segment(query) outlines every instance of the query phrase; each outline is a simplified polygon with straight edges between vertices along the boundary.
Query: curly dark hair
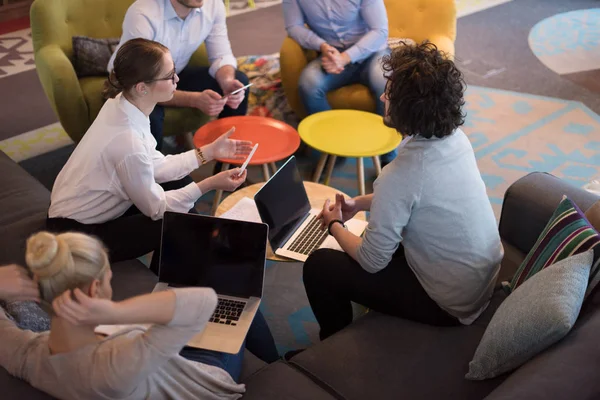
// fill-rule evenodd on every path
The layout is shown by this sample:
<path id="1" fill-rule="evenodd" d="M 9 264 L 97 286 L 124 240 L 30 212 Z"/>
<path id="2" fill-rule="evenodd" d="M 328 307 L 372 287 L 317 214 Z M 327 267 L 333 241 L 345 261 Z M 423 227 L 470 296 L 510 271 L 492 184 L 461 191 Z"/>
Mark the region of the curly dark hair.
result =
<path id="1" fill-rule="evenodd" d="M 462 74 L 451 60 L 431 42 L 426 41 L 414 46 L 401 46 L 383 58 L 383 67 L 387 79 L 386 92 L 389 104 L 384 120 L 386 124 L 394 128 L 402 134 L 410 136 L 418 135 L 425 138 L 430 138 L 434 136 L 440 138 L 450 135 L 453 131 L 464 123 L 465 115 L 462 111 L 462 107 L 465 103 L 463 96 L 465 88 L 465 84 Z"/>

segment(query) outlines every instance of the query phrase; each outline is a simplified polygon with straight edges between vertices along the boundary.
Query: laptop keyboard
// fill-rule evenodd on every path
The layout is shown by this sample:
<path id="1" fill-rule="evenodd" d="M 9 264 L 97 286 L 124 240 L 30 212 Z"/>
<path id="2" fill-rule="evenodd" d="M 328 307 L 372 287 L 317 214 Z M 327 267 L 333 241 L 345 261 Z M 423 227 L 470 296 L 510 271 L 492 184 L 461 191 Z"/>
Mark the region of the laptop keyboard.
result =
<path id="1" fill-rule="evenodd" d="M 213 314 L 209 320 L 211 322 L 235 326 L 241 315 L 246 303 L 241 301 L 229 300 L 219 298 L 217 306 Z"/>
<path id="2" fill-rule="evenodd" d="M 329 232 L 320 230 L 320 222 L 314 214 L 310 221 L 296 238 L 288 249 L 290 251 L 305 255 L 308 255 L 320 246 L 325 240 Z"/>

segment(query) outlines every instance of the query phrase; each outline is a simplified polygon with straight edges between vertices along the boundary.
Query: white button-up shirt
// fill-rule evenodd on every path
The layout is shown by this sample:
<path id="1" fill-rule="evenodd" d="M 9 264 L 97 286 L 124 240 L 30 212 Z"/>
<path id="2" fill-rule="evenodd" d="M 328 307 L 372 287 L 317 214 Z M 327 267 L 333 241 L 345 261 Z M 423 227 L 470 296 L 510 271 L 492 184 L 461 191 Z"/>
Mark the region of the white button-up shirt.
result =
<path id="1" fill-rule="evenodd" d="M 233 55 L 228 37 L 226 22 L 226 12 L 223 0 L 205 0 L 202 7 L 193 9 L 185 19 L 178 17 L 172 5 L 170 0 L 137 0 L 128 10 L 125 16 L 122 28 L 123 32 L 120 40 L 119 47 L 128 40 L 135 38 L 143 38 L 159 42 L 169 49 L 174 60 L 177 74 L 181 72 L 187 65 L 192 55 L 204 41 L 206 45 L 210 65 L 209 74 L 214 77 L 220 68 L 226 65 L 230 65 L 237 69 L 237 61 Z M 108 66 L 108 71 L 112 70 L 117 48 L 110 60 Z"/>
<path id="2" fill-rule="evenodd" d="M 158 183 L 181 179 L 200 166 L 194 150 L 176 155 L 165 156 L 156 149 L 156 141 L 150 131 L 149 118 L 123 96 L 119 95 L 114 99 L 110 99 L 105 103 L 96 119 L 83 138 L 56 179 L 52 192 L 49 217 L 69 218 L 85 224 L 103 223 L 114 219 L 124 214 L 133 204 L 144 214 L 155 220 L 162 218 L 165 211 L 188 212 L 202 193 L 195 182 L 177 190 L 164 191 Z"/>

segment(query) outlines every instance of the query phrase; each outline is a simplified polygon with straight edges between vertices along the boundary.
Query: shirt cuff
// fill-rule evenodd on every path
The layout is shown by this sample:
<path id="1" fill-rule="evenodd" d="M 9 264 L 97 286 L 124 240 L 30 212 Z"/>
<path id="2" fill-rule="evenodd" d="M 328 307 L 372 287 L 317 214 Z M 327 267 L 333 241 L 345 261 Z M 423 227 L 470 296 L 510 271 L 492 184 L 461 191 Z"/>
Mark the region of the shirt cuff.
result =
<path id="1" fill-rule="evenodd" d="M 350 58 L 352 64 L 358 61 L 361 61 L 364 56 L 361 51 L 360 49 L 355 46 L 353 46 L 346 50 L 345 51 Z"/>
<path id="2" fill-rule="evenodd" d="M 189 201 L 194 202 L 200 198 L 203 194 L 199 187 L 198 187 L 197 183 L 193 182 L 180 189 L 189 196 Z"/>
<path id="3" fill-rule="evenodd" d="M 312 50 L 319 51 L 320 51 L 322 44 L 327 43 L 325 40 L 319 37 L 316 38 L 311 42 Z"/>
<path id="4" fill-rule="evenodd" d="M 200 162 L 197 155 L 197 151 L 195 150 L 189 150 L 189 151 L 183 154 L 185 162 L 186 168 L 192 171 L 200 167 Z"/>
<path id="5" fill-rule="evenodd" d="M 216 78 L 216 74 L 218 70 L 222 67 L 227 65 L 231 65 L 233 68 L 237 69 L 237 62 L 236 58 L 232 55 L 226 55 L 226 56 L 215 59 L 212 63 L 209 69 L 209 73 L 211 77 Z"/>

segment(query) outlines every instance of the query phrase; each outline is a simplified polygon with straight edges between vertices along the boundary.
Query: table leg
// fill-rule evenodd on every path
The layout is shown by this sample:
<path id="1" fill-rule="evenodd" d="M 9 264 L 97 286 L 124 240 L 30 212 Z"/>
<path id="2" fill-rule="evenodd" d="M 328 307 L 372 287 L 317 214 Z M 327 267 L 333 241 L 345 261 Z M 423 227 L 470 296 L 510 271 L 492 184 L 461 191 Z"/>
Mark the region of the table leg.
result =
<path id="1" fill-rule="evenodd" d="M 263 174 L 264 176 L 265 182 L 269 180 L 270 178 L 269 165 L 267 164 L 263 164 L 262 166 L 263 170 Z"/>
<path id="2" fill-rule="evenodd" d="M 328 155 L 327 153 L 322 153 L 322 154 L 317 165 L 314 176 L 313 175 L 313 180 L 315 183 L 319 183 L 320 178 L 326 163 Z"/>
<path id="3" fill-rule="evenodd" d="M 215 215 L 222 198 L 223 192 L 222 190 L 216 190 L 211 211 L 211 215 Z M 221 169 L 221 171 L 226 171 L 229 169 L 230 165 L 229 163 L 223 163 Z"/>
<path id="4" fill-rule="evenodd" d="M 364 158 L 357 158 L 357 172 L 358 178 L 359 194 L 361 195 L 365 195 L 366 190 L 365 189 L 364 166 L 363 159 Z"/>
<path id="5" fill-rule="evenodd" d="M 278 169 L 276 164 L 273 162 L 269 164 L 272 170 L 273 175 L 274 174 L 276 173 Z"/>
<path id="6" fill-rule="evenodd" d="M 334 167 L 337 157 L 334 155 L 330 155 L 327 167 L 324 184 L 329 187 L 331 177 Z"/>
<path id="7" fill-rule="evenodd" d="M 379 156 L 375 156 L 373 157 L 373 161 L 376 171 L 377 175 L 379 175 L 381 173 L 382 169 Z"/>

